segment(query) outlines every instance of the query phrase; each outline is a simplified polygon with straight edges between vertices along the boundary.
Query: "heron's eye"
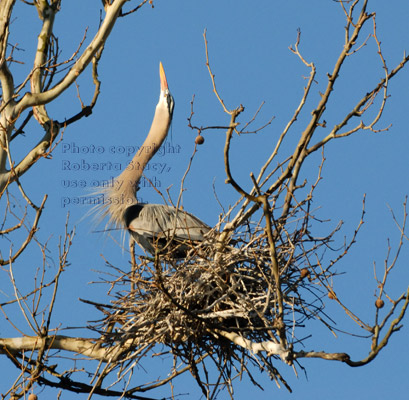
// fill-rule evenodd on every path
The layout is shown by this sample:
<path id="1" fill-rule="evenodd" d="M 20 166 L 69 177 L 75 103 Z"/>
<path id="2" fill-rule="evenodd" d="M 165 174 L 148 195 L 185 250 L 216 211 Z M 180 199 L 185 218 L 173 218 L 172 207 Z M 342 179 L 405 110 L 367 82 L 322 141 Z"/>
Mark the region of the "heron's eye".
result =
<path id="1" fill-rule="evenodd" d="M 169 92 L 168 95 L 166 98 L 167 102 L 167 106 L 170 114 L 172 117 L 174 106 L 174 100 L 171 94 Z"/>

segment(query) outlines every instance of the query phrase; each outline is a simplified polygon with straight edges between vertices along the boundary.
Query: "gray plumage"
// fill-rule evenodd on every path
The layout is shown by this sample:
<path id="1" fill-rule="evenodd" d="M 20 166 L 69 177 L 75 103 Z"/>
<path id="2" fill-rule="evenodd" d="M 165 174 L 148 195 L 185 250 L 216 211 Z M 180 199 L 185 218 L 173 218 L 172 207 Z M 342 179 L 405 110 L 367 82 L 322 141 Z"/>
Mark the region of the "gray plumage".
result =
<path id="1" fill-rule="evenodd" d="M 167 205 L 151 204 L 137 204 L 128 208 L 125 212 L 124 219 L 130 233 L 137 243 L 150 253 L 155 255 L 155 250 L 165 251 L 169 251 L 178 257 L 184 256 L 186 252 L 195 242 L 199 242 L 203 240 L 205 234 L 209 232 L 211 228 L 193 215 L 186 212 Z"/>

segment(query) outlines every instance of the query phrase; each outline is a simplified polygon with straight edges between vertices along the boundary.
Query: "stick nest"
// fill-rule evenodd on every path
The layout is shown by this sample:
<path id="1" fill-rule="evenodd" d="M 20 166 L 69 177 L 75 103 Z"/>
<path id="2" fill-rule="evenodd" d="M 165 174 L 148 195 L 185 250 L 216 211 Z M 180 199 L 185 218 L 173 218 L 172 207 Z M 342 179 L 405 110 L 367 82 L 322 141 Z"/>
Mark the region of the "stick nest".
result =
<path id="1" fill-rule="evenodd" d="M 308 253 L 304 246 L 302 250 L 296 243 L 302 243 L 303 232 L 294 231 L 291 237 L 287 234 L 277 239 L 277 257 L 280 268 L 280 288 L 278 289 L 272 272 L 271 256 L 267 239 L 262 228 L 248 226 L 244 232 L 235 235 L 233 244 L 219 245 L 216 234 L 210 236 L 199 245 L 193 245 L 183 260 L 175 260 L 171 255 L 163 254 L 154 258 L 140 257 L 132 273 L 126 273 L 116 268 L 118 275 L 114 281 L 110 280 L 111 292 L 115 298 L 109 307 L 103 307 L 106 317 L 102 325 L 97 327 L 104 337 L 104 342 L 123 342 L 132 340 L 134 346 L 141 346 L 148 343 L 163 344 L 174 349 L 189 346 L 208 351 L 217 347 L 228 353 L 233 344 L 225 340 L 219 332 L 233 332 L 253 342 L 272 341 L 278 343 L 280 330 L 287 326 L 296 326 L 321 311 L 321 303 L 317 300 L 323 295 L 317 292 L 317 287 L 312 276 L 317 276 L 311 263 L 306 274 L 305 264 Z M 301 298 L 300 287 L 308 287 L 314 298 L 309 300 Z M 283 317 L 279 318 L 278 291 L 283 299 Z"/>

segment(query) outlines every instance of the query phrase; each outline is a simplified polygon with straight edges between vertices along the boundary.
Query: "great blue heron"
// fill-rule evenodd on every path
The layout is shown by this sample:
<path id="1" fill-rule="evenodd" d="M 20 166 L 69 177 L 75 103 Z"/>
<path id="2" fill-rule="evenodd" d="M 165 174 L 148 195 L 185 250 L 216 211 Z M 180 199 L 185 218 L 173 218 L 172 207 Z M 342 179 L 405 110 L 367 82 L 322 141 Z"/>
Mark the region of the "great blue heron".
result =
<path id="1" fill-rule="evenodd" d="M 205 235 L 211 228 L 193 215 L 171 206 L 156 204 L 142 204 L 137 201 L 136 192 L 138 188 L 138 183 L 145 167 L 162 144 L 167 135 L 172 118 L 174 106 L 174 99 L 170 93 L 162 63 L 159 64 L 161 89 L 160 95 L 150 130 L 142 146 L 137 152 L 128 166 L 115 181 L 113 186 L 105 191 L 104 208 L 103 214 L 109 216 L 109 223 L 119 227 L 125 227 L 137 243 L 148 252 L 152 254 L 164 249 L 179 257 L 183 256 L 189 247 L 187 242 L 195 242 L 202 241 Z"/>

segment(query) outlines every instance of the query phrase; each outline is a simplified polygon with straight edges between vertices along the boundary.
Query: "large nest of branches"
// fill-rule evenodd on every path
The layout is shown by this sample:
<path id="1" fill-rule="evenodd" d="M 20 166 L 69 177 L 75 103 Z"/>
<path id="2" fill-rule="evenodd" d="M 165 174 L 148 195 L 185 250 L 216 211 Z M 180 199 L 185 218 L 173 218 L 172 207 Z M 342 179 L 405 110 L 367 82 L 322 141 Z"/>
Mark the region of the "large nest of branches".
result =
<path id="1" fill-rule="evenodd" d="M 285 225 L 293 227 L 291 234 L 279 221 L 274 221 L 273 247 L 262 217 L 258 223 L 248 223 L 235 230 L 233 237 L 222 242 L 223 234 L 214 231 L 199 245 L 192 245 L 183 259 L 177 260 L 170 254 L 159 254 L 154 258 L 142 257 L 133 265 L 133 272 L 125 272 L 111 265 L 116 279 L 110 278 L 111 294 L 114 298 L 110 305 L 99 307 L 106 314 L 102 324 L 93 327 L 102 334 L 103 343 L 113 346 L 120 344 L 124 350 L 123 357 L 130 357 L 130 353 L 138 349 L 161 344 L 168 347 L 173 355 L 192 365 L 210 354 L 219 368 L 230 367 L 235 359 L 243 366 L 243 359 L 250 359 L 276 378 L 278 373 L 271 363 L 276 356 L 286 357 L 276 348 L 287 349 L 286 330 L 303 325 L 305 319 L 322 317 L 323 309 L 322 297 L 328 293 L 323 284 L 333 274 L 329 269 L 323 270 L 315 257 L 315 264 L 309 261 L 310 252 L 316 255 L 320 247 L 326 248 L 336 230 L 324 238 L 314 239 L 308 231 L 310 212 L 305 210 L 301 219 L 295 217 Z M 275 262 L 278 266 L 278 275 L 275 275 Z M 267 351 L 267 357 L 261 353 Z"/>

